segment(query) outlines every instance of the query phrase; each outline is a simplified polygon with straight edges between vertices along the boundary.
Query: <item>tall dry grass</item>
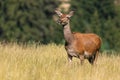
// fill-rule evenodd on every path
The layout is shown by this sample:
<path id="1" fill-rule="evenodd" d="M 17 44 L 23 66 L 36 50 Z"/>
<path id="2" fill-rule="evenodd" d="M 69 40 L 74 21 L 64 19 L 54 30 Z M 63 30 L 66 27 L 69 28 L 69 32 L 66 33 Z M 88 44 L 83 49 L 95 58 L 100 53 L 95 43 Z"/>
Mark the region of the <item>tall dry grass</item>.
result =
<path id="1" fill-rule="evenodd" d="M 15 44 L 1 45 L 0 43 L 0 80 L 120 80 L 120 56 L 112 55 L 109 56 L 104 54 L 101 54 L 98 59 L 97 64 L 96 66 L 91 66 L 86 59 L 85 62 L 83 66 L 80 65 L 79 59 L 74 58 L 72 64 L 70 65 L 68 64 L 67 59 L 66 52 L 63 46 L 64 45 L 54 45 L 56 44 L 43 45 L 37 46 L 36 44 L 32 45 L 27 45 L 25 46 L 21 45 L 21 46 L 14 43 Z"/>

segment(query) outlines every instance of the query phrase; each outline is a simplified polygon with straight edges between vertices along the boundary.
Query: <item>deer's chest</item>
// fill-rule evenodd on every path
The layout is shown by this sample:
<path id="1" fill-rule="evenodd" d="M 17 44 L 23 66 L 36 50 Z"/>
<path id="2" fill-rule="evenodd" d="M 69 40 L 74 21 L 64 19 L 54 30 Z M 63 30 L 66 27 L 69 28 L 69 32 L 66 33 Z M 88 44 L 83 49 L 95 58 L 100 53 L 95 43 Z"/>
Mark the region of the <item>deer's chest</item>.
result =
<path id="1" fill-rule="evenodd" d="M 68 54 L 74 57 L 79 57 L 79 54 L 74 50 L 75 49 L 71 47 L 67 47 L 66 50 Z"/>

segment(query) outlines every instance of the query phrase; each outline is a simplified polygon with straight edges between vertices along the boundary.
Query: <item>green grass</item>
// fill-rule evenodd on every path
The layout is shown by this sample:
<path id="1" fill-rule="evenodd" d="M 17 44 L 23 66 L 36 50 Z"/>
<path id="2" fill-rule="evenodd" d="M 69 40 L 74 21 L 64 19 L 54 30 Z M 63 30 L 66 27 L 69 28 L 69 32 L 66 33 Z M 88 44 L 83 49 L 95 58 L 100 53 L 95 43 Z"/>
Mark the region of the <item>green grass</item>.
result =
<path id="1" fill-rule="evenodd" d="M 67 63 L 69 62 L 67 60 L 66 52 L 63 45 L 57 45 L 53 44 L 36 46 L 36 44 L 34 45 L 28 45 L 24 46 L 22 45 L 20 46 L 16 44 L 1 45 L 0 43 L 0 80 L 120 80 L 120 56 L 114 55 L 113 54 L 111 55 L 101 54 L 98 59 L 97 64 L 96 66 L 91 66 L 86 59 L 83 65 L 81 67 L 79 59 L 73 58 L 73 61 L 71 65 Z"/>

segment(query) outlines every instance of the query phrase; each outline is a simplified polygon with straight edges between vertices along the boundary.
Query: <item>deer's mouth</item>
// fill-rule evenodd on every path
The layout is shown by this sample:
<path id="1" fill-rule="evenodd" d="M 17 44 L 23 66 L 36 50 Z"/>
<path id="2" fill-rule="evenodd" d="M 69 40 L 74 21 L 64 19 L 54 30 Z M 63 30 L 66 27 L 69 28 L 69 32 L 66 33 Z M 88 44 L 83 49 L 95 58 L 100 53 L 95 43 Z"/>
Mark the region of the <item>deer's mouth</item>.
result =
<path id="1" fill-rule="evenodd" d="M 66 25 L 68 23 L 66 22 L 58 21 L 57 23 L 62 25 Z"/>
<path id="2" fill-rule="evenodd" d="M 62 25 L 67 25 L 67 22 L 61 22 Z"/>

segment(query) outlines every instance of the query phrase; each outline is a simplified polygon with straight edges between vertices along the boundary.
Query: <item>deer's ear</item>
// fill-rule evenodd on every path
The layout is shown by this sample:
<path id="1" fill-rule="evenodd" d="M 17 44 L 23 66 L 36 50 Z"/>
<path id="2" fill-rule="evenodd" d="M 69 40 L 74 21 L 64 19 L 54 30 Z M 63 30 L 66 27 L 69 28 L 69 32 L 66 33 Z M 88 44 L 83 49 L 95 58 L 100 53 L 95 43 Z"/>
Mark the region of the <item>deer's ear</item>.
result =
<path id="1" fill-rule="evenodd" d="M 72 15 L 73 17 L 74 11 L 70 11 L 70 13 L 66 16 L 70 18 Z"/>
<path id="2" fill-rule="evenodd" d="M 55 13 L 59 16 L 63 15 L 62 14 L 59 10 L 55 10 Z"/>

